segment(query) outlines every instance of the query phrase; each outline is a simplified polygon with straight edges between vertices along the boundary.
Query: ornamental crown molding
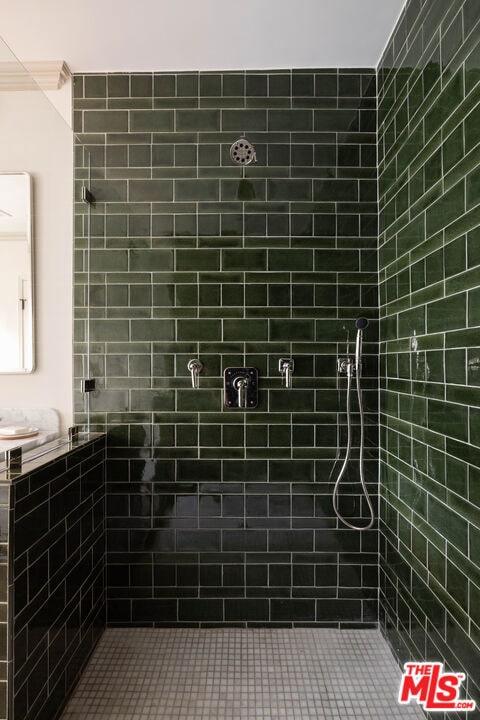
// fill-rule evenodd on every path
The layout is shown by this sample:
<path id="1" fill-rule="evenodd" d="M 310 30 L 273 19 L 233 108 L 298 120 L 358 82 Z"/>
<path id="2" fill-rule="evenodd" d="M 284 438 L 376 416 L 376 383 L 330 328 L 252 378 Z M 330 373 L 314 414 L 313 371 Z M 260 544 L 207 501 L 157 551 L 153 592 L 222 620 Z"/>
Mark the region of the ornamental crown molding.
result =
<path id="1" fill-rule="evenodd" d="M 71 75 L 68 65 L 63 61 L 32 61 L 21 64 L 18 62 L 0 62 L 0 90 L 6 91 L 23 90 L 33 90 L 39 87 L 43 90 L 59 90 Z"/>

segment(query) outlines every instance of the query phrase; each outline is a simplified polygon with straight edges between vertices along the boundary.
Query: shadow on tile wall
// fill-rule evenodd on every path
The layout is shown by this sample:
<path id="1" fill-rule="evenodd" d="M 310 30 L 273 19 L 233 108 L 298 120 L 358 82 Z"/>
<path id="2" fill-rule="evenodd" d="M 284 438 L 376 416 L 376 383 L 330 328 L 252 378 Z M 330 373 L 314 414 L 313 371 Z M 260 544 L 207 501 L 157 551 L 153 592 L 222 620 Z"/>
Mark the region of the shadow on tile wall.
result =
<path id="1" fill-rule="evenodd" d="M 372 320 L 366 336 L 365 401 L 368 414 L 367 473 L 374 494 L 377 475 L 377 271 L 376 84 L 373 70 L 338 70 L 206 73 L 85 75 L 75 77 L 75 129 L 83 143 L 77 147 L 76 197 L 87 175 L 86 156 L 91 158 L 91 188 L 97 200 L 92 213 L 91 292 L 92 373 L 101 388 L 92 397 L 94 428 L 108 431 L 108 620 L 109 624 L 308 623 L 371 622 L 377 620 L 377 531 L 362 534 L 339 526 L 332 510 L 330 475 L 339 444 L 345 445 L 344 384 L 336 378 L 336 358 L 360 314 Z M 85 368 L 86 290 L 86 207 L 76 203 L 75 319 L 76 388 Z M 260 372 L 259 408 L 246 413 L 223 408 L 222 373 L 229 366 L 255 366 Z M 229 147 L 244 132 L 256 148 L 257 164 L 244 168 L 233 165 Z M 347 514 L 367 516 L 351 474 L 342 506 Z M 293 389 L 282 387 L 277 365 L 280 357 L 295 358 Z M 198 357 L 204 364 L 199 390 L 192 390 L 187 362 Z M 77 421 L 85 420 L 83 398 L 77 394 Z"/>
<path id="2" fill-rule="evenodd" d="M 468 696 L 480 703 L 478 668 L 480 653 L 480 355 L 479 340 L 480 310 L 480 216 L 479 195 L 480 9 L 477 2 L 409 1 L 381 63 L 379 78 L 379 143 L 381 359 L 381 621 L 399 660 L 442 660 L 454 670 L 469 674 L 466 686 Z"/>

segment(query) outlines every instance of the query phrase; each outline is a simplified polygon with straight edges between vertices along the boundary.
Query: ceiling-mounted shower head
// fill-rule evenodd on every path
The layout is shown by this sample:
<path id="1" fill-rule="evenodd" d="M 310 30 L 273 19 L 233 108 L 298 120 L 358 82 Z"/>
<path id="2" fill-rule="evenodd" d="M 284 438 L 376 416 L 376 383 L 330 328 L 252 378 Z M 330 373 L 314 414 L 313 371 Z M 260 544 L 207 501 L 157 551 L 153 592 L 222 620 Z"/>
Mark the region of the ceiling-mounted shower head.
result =
<path id="1" fill-rule="evenodd" d="M 239 165 L 247 165 L 252 162 L 256 162 L 256 154 L 253 146 L 246 138 L 242 137 L 233 143 L 230 149 L 230 156 L 233 162 Z"/>

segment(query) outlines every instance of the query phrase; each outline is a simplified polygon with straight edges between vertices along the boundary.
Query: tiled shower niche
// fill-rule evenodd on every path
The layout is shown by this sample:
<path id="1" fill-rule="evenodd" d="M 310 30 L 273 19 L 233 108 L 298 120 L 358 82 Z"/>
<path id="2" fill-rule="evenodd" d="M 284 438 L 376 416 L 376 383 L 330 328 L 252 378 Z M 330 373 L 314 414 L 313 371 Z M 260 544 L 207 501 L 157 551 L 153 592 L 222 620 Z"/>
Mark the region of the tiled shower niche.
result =
<path id="1" fill-rule="evenodd" d="M 345 378 L 336 378 L 336 356 L 353 350 L 356 317 L 365 316 L 371 321 L 365 334 L 364 399 L 367 415 L 366 472 L 371 492 L 377 493 L 377 278 L 376 85 L 372 69 L 205 73 L 77 75 L 74 82 L 75 130 L 82 143 L 76 149 L 75 357 L 76 421 L 85 422 L 84 401 L 78 380 L 86 374 L 86 307 L 90 301 L 91 369 L 99 388 L 91 397 L 92 429 L 108 432 L 107 511 L 108 624 L 156 625 L 369 623 L 377 621 L 377 530 L 360 533 L 340 525 L 334 515 L 331 497 L 339 447 L 346 443 Z M 223 373 L 226 367 L 252 366 L 259 369 L 259 405 L 254 411 L 231 410 L 223 406 Z M 86 291 L 87 208 L 79 200 L 88 173 L 96 203 L 92 210 L 91 291 Z M 350 516 L 369 516 L 359 497 L 357 461 L 344 485 L 343 511 Z M 243 134 L 256 147 L 257 163 L 243 168 L 232 163 L 228 148 Z M 292 389 L 283 388 L 277 362 L 283 357 L 295 359 Z M 205 366 L 197 389 L 192 388 L 187 363 L 197 357 Z M 358 417 L 355 413 L 354 458 L 358 461 Z"/>

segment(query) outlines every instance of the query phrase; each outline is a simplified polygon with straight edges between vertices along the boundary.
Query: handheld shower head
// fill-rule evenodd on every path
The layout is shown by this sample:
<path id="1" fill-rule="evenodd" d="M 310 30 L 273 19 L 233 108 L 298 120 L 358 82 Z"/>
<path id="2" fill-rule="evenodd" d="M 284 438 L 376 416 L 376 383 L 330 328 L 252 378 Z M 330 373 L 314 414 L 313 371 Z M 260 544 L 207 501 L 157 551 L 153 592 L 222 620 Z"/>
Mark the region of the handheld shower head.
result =
<path id="1" fill-rule="evenodd" d="M 365 318 L 361 317 L 356 320 L 355 326 L 356 325 L 357 330 L 364 330 L 369 325 L 369 321 Z"/>
<path id="2" fill-rule="evenodd" d="M 361 317 L 357 319 L 355 324 L 357 329 L 356 343 L 355 356 L 355 363 L 357 374 L 358 376 L 361 371 L 361 354 L 362 346 L 363 330 L 368 327 L 369 322 L 365 317 Z"/>

